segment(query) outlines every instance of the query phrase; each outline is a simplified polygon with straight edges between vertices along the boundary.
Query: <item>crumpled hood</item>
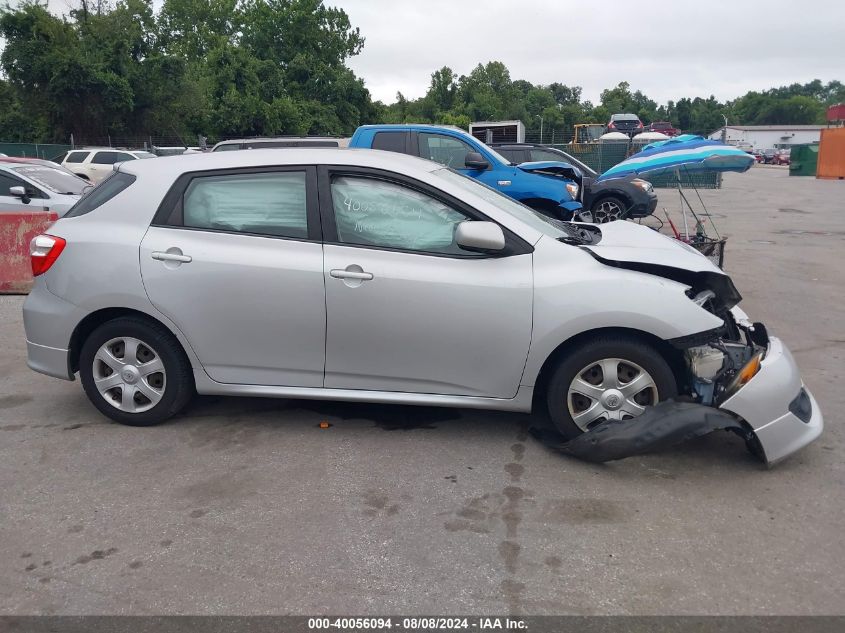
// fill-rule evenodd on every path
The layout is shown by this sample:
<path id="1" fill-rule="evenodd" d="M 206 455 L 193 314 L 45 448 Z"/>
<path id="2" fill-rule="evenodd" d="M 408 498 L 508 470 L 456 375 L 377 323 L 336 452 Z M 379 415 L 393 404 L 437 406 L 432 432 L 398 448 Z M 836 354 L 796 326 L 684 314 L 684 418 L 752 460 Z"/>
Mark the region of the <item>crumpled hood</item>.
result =
<path id="1" fill-rule="evenodd" d="M 597 244 L 581 246 L 605 265 L 651 274 L 670 279 L 689 286 L 696 292 L 707 289 L 712 290 L 725 308 L 730 309 L 741 301 L 742 297 L 729 277 L 718 267 L 692 247 L 680 241 L 661 234 L 647 227 L 625 221 L 617 221 L 600 225 L 601 239 Z"/>
<path id="2" fill-rule="evenodd" d="M 630 262 L 663 266 L 681 269 L 693 272 L 712 272 L 724 274 L 718 267 L 692 247 L 678 240 L 659 233 L 647 227 L 630 222 L 620 220 L 600 225 L 602 238 L 597 244 L 584 246 L 602 259 L 618 262 Z"/>
<path id="3" fill-rule="evenodd" d="M 537 173 L 552 176 L 559 176 L 578 182 L 583 175 L 579 169 L 568 163 L 560 161 L 536 161 L 522 163 L 516 166 L 521 170 L 530 173 Z"/>

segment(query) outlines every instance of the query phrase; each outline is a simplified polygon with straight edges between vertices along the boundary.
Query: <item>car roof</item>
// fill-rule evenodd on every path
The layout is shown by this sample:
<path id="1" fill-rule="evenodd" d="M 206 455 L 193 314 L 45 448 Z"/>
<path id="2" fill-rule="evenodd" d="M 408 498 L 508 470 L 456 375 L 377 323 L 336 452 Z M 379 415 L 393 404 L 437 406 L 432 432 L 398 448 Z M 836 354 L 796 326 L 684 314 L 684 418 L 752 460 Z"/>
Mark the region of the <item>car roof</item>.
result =
<path id="1" fill-rule="evenodd" d="M 248 137 L 237 139 L 228 139 L 220 141 L 215 145 L 232 144 L 237 144 L 249 142 L 272 142 L 292 140 L 301 141 L 308 141 L 312 140 L 316 142 L 330 140 L 341 140 L 341 137 L 325 136 L 281 136 L 279 137 Z"/>
<path id="2" fill-rule="evenodd" d="M 36 164 L 45 159 L 39 159 L 27 157 L 16 157 L 0 156 L 0 163 L 17 163 Z"/>
<path id="3" fill-rule="evenodd" d="M 404 130 L 432 130 L 436 131 L 441 130 L 457 131 L 469 136 L 469 132 L 456 126 L 448 125 L 425 124 L 411 123 L 405 123 L 401 124 L 380 124 L 362 125 L 357 130 L 383 130 L 387 129 Z"/>
<path id="4" fill-rule="evenodd" d="M 430 172 L 444 168 L 439 163 L 408 155 L 381 150 L 338 148 L 280 148 L 258 149 L 241 152 L 212 152 L 160 157 L 155 160 L 121 162 L 118 171 L 142 176 L 147 174 L 156 175 L 169 174 L 169 175 L 211 170 L 257 167 L 297 165 L 329 165 L 369 167 L 394 171 L 403 169 Z"/>

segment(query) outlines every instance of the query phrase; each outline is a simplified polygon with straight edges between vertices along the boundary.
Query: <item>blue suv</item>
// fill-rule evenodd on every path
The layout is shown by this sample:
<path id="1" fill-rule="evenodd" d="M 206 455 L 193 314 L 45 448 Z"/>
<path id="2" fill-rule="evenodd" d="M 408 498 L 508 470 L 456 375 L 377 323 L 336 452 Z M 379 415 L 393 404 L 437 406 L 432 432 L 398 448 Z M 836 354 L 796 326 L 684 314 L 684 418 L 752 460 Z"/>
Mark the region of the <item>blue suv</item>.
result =
<path id="1" fill-rule="evenodd" d="M 360 126 L 350 140 L 349 147 L 375 149 L 404 153 L 435 161 L 482 182 L 536 210 L 559 219 L 569 220 L 582 206 L 578 199 L 578 181 L 581 175 L 575 167 L 566 162 L 554 161 L 531 162 L 515 165 L 487 145 L 460 129 L 447 127 L 417 124 L 385 124 Z"/>

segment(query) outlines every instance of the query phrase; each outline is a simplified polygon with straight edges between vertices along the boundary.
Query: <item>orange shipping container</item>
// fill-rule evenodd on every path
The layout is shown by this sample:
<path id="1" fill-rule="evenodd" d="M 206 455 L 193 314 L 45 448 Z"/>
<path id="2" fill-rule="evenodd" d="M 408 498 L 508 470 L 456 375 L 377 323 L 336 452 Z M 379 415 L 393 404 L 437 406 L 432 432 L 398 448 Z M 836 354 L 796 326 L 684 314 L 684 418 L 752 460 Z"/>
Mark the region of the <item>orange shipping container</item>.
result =
<path id="1" fill-rule="evenodd" d="M 845 179 L 845 126 L 836 128 L 829 128 L 821 130 L 821 136 L 818 155 L 817 178 L 834 179 Z"/>

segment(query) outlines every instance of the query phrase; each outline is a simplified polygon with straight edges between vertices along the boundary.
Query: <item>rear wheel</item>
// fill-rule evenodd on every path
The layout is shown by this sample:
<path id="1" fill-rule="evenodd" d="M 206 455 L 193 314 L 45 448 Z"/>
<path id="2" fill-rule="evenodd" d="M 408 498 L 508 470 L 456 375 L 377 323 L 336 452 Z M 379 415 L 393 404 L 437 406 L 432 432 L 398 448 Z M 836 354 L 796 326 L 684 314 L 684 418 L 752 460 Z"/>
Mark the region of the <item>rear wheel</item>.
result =
<path id="1" fill-rule="evenodd" d="M 671 369 L 659 352 L 649 345 L 634 338 L 612 335 L 589 340 L 572 349 L 560 363 L 551 377 L 547 391 L 547 403 L 550 416 L 558 431 L 569 440 L 605 421 L 631 419 L 645 412 L 645 408 L 677 395 L 676 381 Z"/>
<path id="2" fill-rule="evenodd" d="M 80 354 L 80 375 L 84 389 L 89 399 L 103 414 L 120 423 L 135 426 L 148 426 L 162 422 L 179 412 L 188 402 L 193 394 L 193 383 L 190 365 L 178 341 L 161 325 L 145 319 L 134 317 L 122 317 L 103 324 L 86 339 Z"/>

